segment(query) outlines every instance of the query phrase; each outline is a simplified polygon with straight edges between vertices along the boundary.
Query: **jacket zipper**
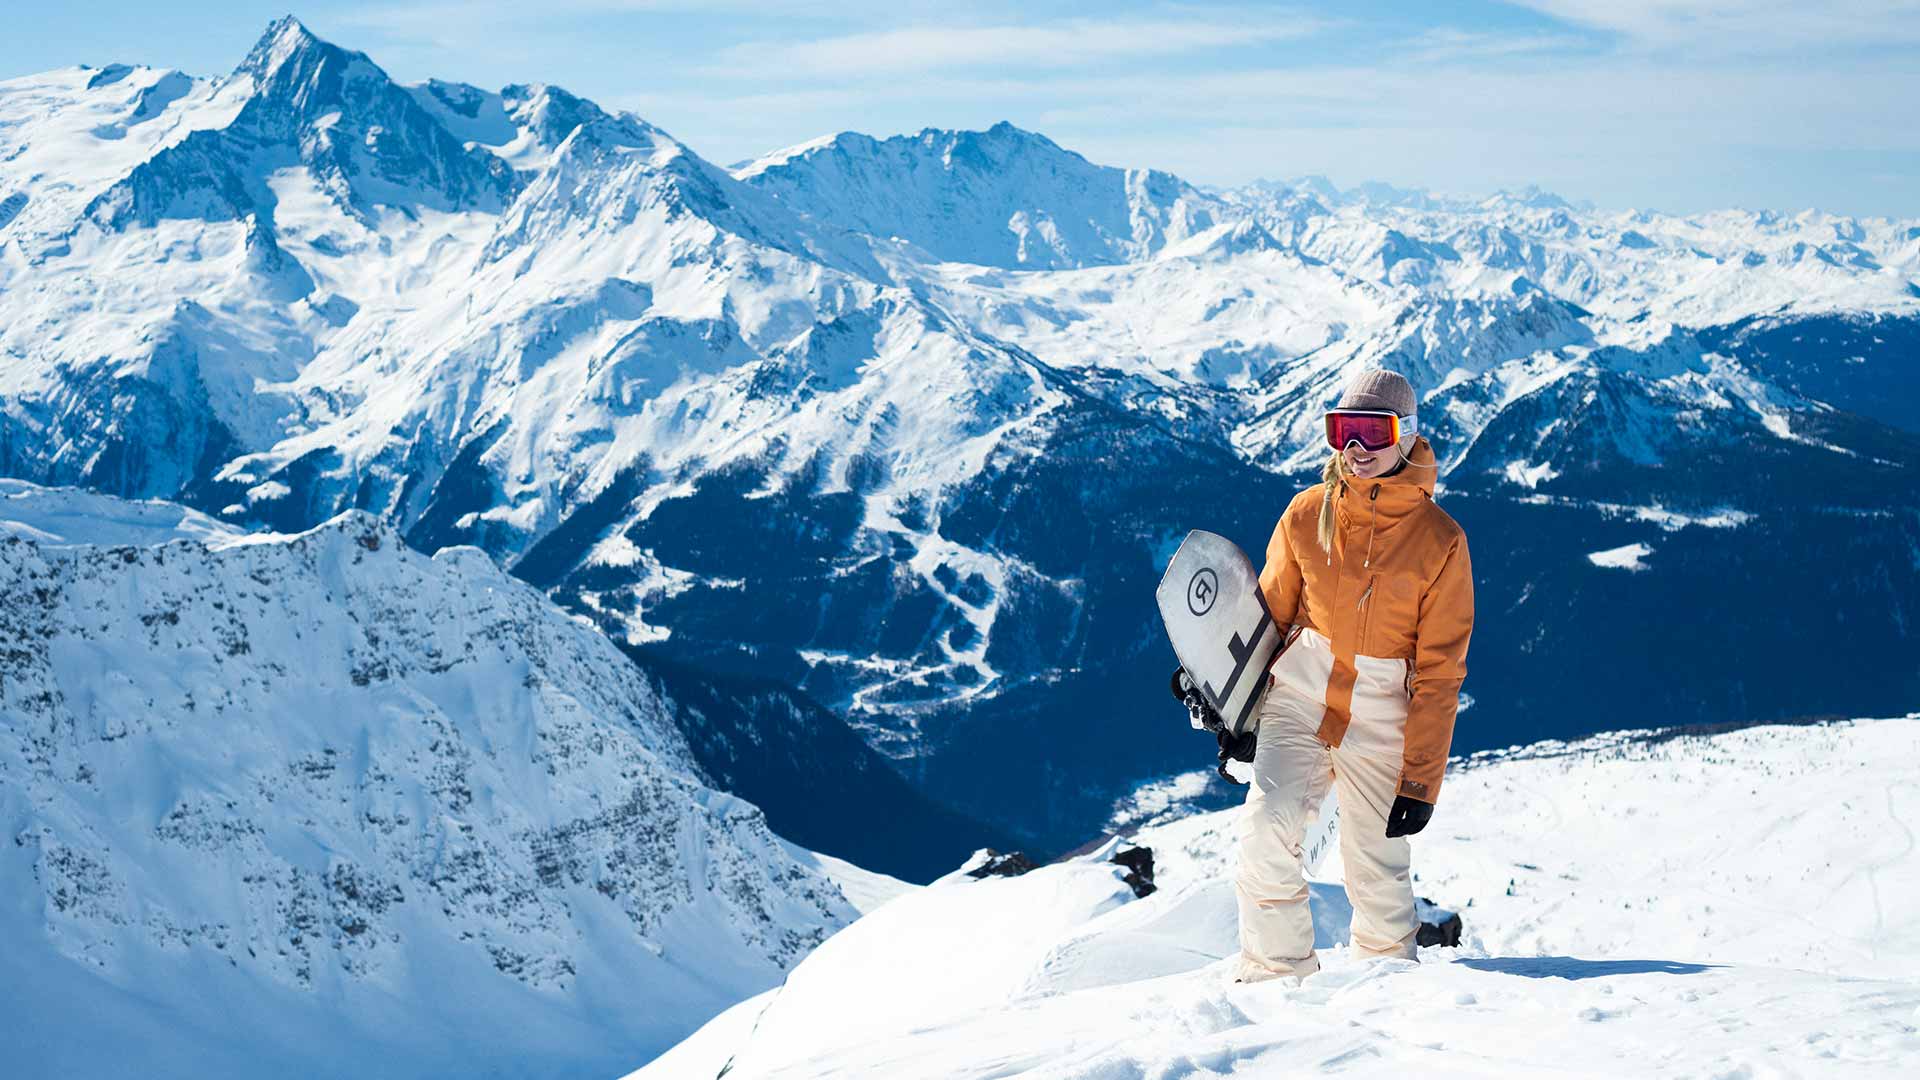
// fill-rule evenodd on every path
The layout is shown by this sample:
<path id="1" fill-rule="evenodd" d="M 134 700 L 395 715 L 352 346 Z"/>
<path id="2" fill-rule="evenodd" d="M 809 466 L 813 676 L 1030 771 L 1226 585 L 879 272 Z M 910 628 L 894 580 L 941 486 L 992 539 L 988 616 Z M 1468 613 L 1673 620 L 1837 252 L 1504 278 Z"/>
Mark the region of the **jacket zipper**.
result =
<path id="1" fill-rule="evenodd" d="M 1355 652 L 1367 656 L 1368 637 L 1371 617 L 1371 607 L 1370 600 L 1377 582 L 1378 575 L 1369 575 L 1367 587 L 1359 598 L 1358 605 L 1361 609 L 1361 620 L 1359 638 Z"/>
<path id="2" fill-rule="evenodd" d="M 1371 615 L 1370 601 L 1379 574 L 1369 574 L 1367 586 L 1359 598 L 1358 605 L 1361 609 L 1361 619 L 1359 639 L 1355 650 L 1357 654 L 1367 655 L 1368 637 Z M 1362 566 L 1370 569 L 1377 524 L 1377 501 L 1381 486 L 1376 482 L 1369 493 L 1370 515 L 1369 537 L 1366 557 Z"/>
<path id="3" fill-rule="evenodd" d="M 1381 485 L 1375 484 L 1369 495 L 1370 515 L 1369 537 L 1366 557 L 1362 567 L 1370 567 L 1373 550 L 1375 536 L 1377 532 L 1377 499 L 1380 492 Z"/>

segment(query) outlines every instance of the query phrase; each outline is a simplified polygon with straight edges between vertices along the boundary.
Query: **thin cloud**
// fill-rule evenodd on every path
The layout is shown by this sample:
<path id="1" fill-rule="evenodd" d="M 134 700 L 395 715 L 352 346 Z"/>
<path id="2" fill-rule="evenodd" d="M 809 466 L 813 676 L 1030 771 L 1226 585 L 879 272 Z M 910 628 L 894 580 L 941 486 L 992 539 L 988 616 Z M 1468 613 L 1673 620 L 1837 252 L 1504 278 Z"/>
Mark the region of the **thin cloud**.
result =
<path id="1" fill-rule="evenodd" d="M 1110 60 L 1182 54 L 1205 50 L 1260 45 L 1312 35 L 1331 25 L 1330 21 L 1291 15 L 1283 21 L 1214 20 L 1153 18 L 1055 21 L 1046 23 L 979 26 L 911 26 L 792 42 L 758 41 L 738 44 L 723 50 L 710 73 L 723 76 L 762 76 L 775 71 L 786 77 L 891 74 L 971 67 L 1037 65 L 1054 68 L 1084 66 Z"/>
<path id="2" fill-rule="evenodd" d="M 821 14 L 820 5 L 804 0 L 544 0 L 534 5 L 521 0 L 414 0 L 410 2 L 351 7 L 327 19 L 331 25 L 379 32 L 393 42 L 416 48 L 458 54 L 479 52 L 505 59 L 535 43 L 546 52 L 560 52 L 595 25 L 624 18 L 707 16 L 724 17 L 722 23 L 749 20 L 778 20 L 799 26 L 901 14 L 902 0 L 841 0 L 829 17 Z"/>
<path id="3" fill-rule="evenodd" d="M 1584 42 L 1568 35 L 1547 33 L 1510 34 L 1465 31 L 1453 28 L 1435 28 L 1417 36 L 1408 43 L 1405 60 L 1415 62 L 1431 62 L 1469 60 L 1487 60 L 1577 49 L 1584 46 Z"/>
<path id="4" fill-rule="evenodd" d="M 1920 0 L 1804 7 L 1760 0 L 1712 0 L 1684 6 L 1659 0 L 1510 0 L 1547 16 L 1523 20 L 1378 18 L 1343 7 L 1304 12 L 1243 3 L 1137 7 L 1101 20 L 1001 4 L 937 10 L 926 0 L 880 9 L 858 0 L 784 19 L 767 13 L 785 5 L 750 5 L 760 18 L 575 18 L 576 14 L 678 7 L 678 0 L 553 0 L 537 10 L 496 0 L 435 10 L 444 0 L 414 0 L 377 17 L 392 36 L 460 36 L 463 46 L 439 52 L 343 34 L 343 42 L 432 75 L 463 64 L 499 82 L 558 79 L 606 104 L 630 107 L 719 162 L 755 158 L 773 149 L 851 128 L 879 136 L 925 128 L 982 128 L 1004 118 L 1108 165 L 1164 168 L 1201 183 L 1322 172 L 1344 185 L 1370 179 L 1470 192 L 1534 182 L 1608 205 L 1801 205 L 1913 215 L 1920 130 L 1904 114 L 1920 90 L 1920 71 L 1892 44 L 1920 40 Z"/>
<path id="5" fill-rule="evenodd" d="M 1573 24 L 1618 34 L 1631 46 L 1654 49 L 1686 48 L 1723 56 L 1798 51 L 1821 47 L 1884 47 L 1920 42 L 1920 0 L 1845 0 L 1818 4 L 1793 0 L 1631 0 L 1509 0 L 1513 3 Z"/>
<path id="6" fill-rule="evenodd" d="M 392 30 L 441 28 L 448 25 L 523 26 L 542 24 L 558 17 L 582 17 L 657 14 L 700 13 L 771 16 L 803 16 L 819 11 L 818 5 L 804 0 L 545 0 L 535 5 L 516 0 L 421 0 L 417 2 L 371 5 L 347 10 L 338 17 L 340 24 Z M 842 4 L 835 13 L 843 16 L 857 11 Z"/>

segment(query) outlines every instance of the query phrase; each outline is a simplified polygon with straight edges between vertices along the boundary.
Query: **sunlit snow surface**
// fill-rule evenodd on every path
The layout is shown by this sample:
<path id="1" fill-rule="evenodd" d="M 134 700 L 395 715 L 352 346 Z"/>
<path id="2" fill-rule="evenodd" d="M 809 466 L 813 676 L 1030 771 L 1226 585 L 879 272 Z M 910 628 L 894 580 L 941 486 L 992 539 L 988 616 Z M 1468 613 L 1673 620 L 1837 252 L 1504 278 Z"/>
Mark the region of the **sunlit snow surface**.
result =
<path id="1" fill-rule="evenodd" d="M 244 530 L 177 504 L 159 500 L 131 501 L 73 488 L 47 488 L 24 481 L 0 478 L 0 537 L 15 536 L 49 546 L 88 545 L 145 545 L 185 538 L 217 544 L 247 535 Z"/>
<path id="2" fill-rule="evenodd" d="M 1357 961 L 1337 945 L 1346 908 L 1337 882 L 1313 886 L 1325 970 L 1305 980 L 1232 985 L 1234 810 L 1153 826 L 1133 839 L 1154 849 L 1160 892 L 1136 901 L 1101 852 L 1012 879 L 951 879 L 900 897 L 830 939 L 792 972 L 786 986 L 732 1008 L 634 1078 L 714 1077 L 731 1058 L 729 1077 L 1073 1077 L 1274 1076 L 1334 1071 L 1357 1076 L 1906 1076 L 1920 1056 L 1920 931 L 1907 906 L 1920 887 L 1913 829 L 1920 798 L 1908 775 L 1920 751 L 1920 716 L 1806 727 L 1759 727 L 1701 738 L 1630 733 L 1484 756 L 1452 774 L 1434 823 L 1415 840 L 1416 891 L 1461 912 L 1467 932 L 1461 948 L 1425 948 L 1420 961 Z"/>

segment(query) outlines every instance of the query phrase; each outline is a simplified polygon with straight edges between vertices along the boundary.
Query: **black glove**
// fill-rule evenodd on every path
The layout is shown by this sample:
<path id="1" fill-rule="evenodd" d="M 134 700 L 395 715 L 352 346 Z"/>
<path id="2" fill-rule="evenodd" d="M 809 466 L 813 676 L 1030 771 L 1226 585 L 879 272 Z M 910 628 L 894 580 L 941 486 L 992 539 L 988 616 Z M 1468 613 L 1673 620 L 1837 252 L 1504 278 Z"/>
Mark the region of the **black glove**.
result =
<path id="1" fill-rule="evenodd" d="M 1256 733 L 1250 730 L 1237 735 L 1229 733 L 1223 720 L 1183 668 L 1176 668 L 1171 678 L 1170 687 L 1173 696 L 1187 707 L 1195 726 L 1214 733 L 1219 749 L 1217 773 L 1228 783 L 1242 786 L 1245 782 L 1237 779 L 1228 772 L 1226 765 L 1229 759 L 1252 762 L 1258 740 Z"/>
<path id="2" fill-rule="evenodd" d="M 1416 800 L 1404 795 L 1398 795 L 1395 799 L 1387 817 L 1385 834 L 1387 839 L 1418 834 L 1429 822 L 1434 808 L 1433 804 Z"/>
<path id="3" fill-rule="evenodd" d="M 1216 737 L 1223 759 L 1228 758 L 1250 763 L 1254 760 L 1257 743 L 1257 731 L 1246 731 L 1236 735 L 1228 733 L 1224 728 L 1216 732 Z"/>

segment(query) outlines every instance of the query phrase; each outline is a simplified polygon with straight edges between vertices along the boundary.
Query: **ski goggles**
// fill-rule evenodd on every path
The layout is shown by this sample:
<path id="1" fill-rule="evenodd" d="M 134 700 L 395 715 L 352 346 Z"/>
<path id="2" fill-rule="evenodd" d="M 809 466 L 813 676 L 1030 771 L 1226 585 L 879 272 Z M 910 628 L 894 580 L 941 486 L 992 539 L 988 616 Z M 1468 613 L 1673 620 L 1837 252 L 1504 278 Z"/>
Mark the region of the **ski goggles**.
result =
<path id="1" fill-rule="evenodd" d="M 1380 452 L 1417 433 L 1413 417 L 1401 417 L 1389 410 L 1334 409 L 1326 413 L 1325 419 L 1328 444 L 1337 451 L 1342 450 L 1356 441 L 1367 452 Z"/>

